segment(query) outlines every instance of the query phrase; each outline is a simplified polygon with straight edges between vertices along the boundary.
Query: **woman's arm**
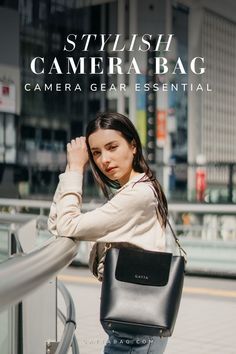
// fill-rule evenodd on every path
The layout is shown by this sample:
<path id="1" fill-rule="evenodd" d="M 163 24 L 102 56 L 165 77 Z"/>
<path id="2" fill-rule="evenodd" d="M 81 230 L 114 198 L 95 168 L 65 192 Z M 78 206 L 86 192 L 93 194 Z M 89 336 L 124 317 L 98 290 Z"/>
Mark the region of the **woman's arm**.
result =
<path id="1" fill-rule="evenodd" d="M 57 221 L 56 225 L 58 235 L 63 236 L 72 237 L 79 240 L 111 242 L 117 242 L 126 241 L 133 236 L 136 226 L 144 216 L 144 213 L 152 214 L 154 211 L 153 191 L 144 183 L 136 183 L 133 187 L 129 186 L 119 192 L 109 201 L 101 207 L 86 213 L 81 214 L 82 192 L 82 175 L 77 172 L 67 172 L 64 176 L 61 186 L 61 190 L 59 199 L 56 204 Z"/>
<path id="2" fill-rule="evenodd" d="M 53 199 L 53 201 L 51 205 L 48 219 L 47 223 L 48 225 L 48 229 L 50 232 L 51 233 L 56 236 L 58 235 L 57 230 L 56 224 L 57 220 L 56 205 L 57 199 L 58 201 L 60 186 L 60 182 L 59 182 L 56 189 Z"/>
<path id="3" fill-rule="evenodd" d="M 86 165 L 88 161 L 88 156 L 87 147 L 85 141 L 85 137 L 79 137 L 81 138 L 72 139 L 70 143 L 67 144 L 67 164 L 65 172 L 67 173 L 72 172 L 72 176 L 75 172 L 83 175 L 84 170 Z M 57 187 L 50 210 L 48 221 L 48 228 L 51 233 L 56 236 L 58 235 L 57 228 L 57 203 L 59 199 L 62 182 L 65 174 L 61 174 L 59 177 L 60 180 Z M 81 183 L 80 194 L 82 194 L 82 181 Z"/>
<path id="4" fill-rule="evenodd" d="M 57 218 L 56 208 L 56 204 L 59 198 L 61 185 L 61 179 L 59 179 L 59 182 L 57 186 L 56 190 L 54 194 L 52 203 L 50 209 L 49 215 L 47 223 L 48 225 L 48 229 L 50 232 L 51 233 L 56 236 L 58 235 L 56 226 Z M 67 164 L 65 171 L 65 172 L 69 171 L 69 168 Z"/>

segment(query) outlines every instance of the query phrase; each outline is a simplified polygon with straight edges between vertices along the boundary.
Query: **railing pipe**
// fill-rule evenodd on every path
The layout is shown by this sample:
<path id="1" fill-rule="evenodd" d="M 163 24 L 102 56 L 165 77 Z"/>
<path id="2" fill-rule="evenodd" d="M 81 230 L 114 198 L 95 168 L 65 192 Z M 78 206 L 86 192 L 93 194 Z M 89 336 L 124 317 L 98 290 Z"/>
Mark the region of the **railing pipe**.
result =
<path id="1" fill-rule="evenodd" d="M 1 264 L 0 271 L 0 311 L 2 311 L 9 306 L 19 302 L 29 293 L 37 288 L 57 274 L 60 270 L 69 265 L 77 253 L 77 245 L 72 239 L 64 237 L 59 237 L 59 238 L 51 240 L 45 245 L 27 254 L 18 254 L 11 257 L 6 261 Z"/>
<path id="2" fill-rule="evenodd" d="M 183 202 L 177 203 L 179 202 L 168 202 L 168 208 L 170 212 L 184 212 L 189 211 L 187 212 L 205 213 L 209 213 L 232 214 L 236 212 L 236 204 L 223 204 L 201 203 L 193 203 Z M 47 210 L 50 208 L 51 203 L 44 201 L 21 200 L 15 199 L 0 199 L 0 206 L 13 206 L 15 205 L 19 207 L 39 208 Z M 83 203 L 83 210 L 86 211 L 92 210 L 102 205 L 102 201 L 98 202 L 93 201 L 88 203 Z M 0 219 L 4 218 L 7 220 L 8 217 L 19 215 L 18 213 L 14 214 L 4 213 L 0 213 Z M 26 214 L 25 218 L 31 218 Z M 24 216 L 21 220 L 23 221 Z"/>
<path id="3" fill-rule="evenodd" d="M 79 354 L 79 349 L 77 340 L 75 335 L 74 334 L 71 346 L 72 352 L 72 354 Z M 66 322 L 66 318 L 65 316 L 59 308 L 57 311 L 58 316 L 62 322 L 63 324 L 64 326 Z"/>
<path id="4" fill-rule="evenodd" d="M 66 319 L 65 324 L 64 330 L 59 344 L 56 351 L 56 354 L 65 354 L 69 351 L 68 350 L 72 343 L 76 326 L 76 314 L 74 304 L 71 296 L 69 292 L 65 286 L 60 282 L 58 282 L 58 287 L 60 291 L 63 296 L 67 309 Z"/>

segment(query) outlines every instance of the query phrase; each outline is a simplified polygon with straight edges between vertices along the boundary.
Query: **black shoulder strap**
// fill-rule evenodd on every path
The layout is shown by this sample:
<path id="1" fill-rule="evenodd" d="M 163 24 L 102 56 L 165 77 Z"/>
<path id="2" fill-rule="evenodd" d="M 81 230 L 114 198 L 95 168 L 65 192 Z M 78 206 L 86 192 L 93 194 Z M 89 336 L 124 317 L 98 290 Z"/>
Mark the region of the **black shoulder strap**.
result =
<path id="1" fill-rule="evenodd" d="M 167 216 L 167 223 L 170 229 L 176 243 L 178 247 L 180 254 L 180 255 L 184 257 L 185 261 L 187 261 L 187 254 L 185 250 L 183 249 L 177 236 L 172 227 L 168 218 Z M 150 186 L 153 191 L 158 203 L 159 204 L 161 209 L 163 213 L 166 213 L 164 206 L 162 204 L 159 199 L 156 191 L 153 186 L 152 184 L 151 186 Z M 159 208 L 157 206 L 156 209 L 156 214 L 157 212 L 158 213 L 157 209 Z M 158 218 L 158 214 L 157 213 L 157 218 Z"/>

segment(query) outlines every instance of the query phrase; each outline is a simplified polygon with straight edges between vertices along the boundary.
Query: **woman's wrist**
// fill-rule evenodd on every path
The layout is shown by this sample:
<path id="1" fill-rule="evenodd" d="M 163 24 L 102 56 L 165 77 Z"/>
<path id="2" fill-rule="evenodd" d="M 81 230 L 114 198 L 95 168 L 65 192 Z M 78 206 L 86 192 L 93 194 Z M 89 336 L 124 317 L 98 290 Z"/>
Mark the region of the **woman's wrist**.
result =
<path id="1" fill-rule="evenodd" d="M 82 174 L 83 174 L 84 170 L 84 166 L 78 166 L 68 165 L 68 169 L 65 169 L 68 171 L 73 172 L 71 171 L 75 172 L 78 172 Z"/>

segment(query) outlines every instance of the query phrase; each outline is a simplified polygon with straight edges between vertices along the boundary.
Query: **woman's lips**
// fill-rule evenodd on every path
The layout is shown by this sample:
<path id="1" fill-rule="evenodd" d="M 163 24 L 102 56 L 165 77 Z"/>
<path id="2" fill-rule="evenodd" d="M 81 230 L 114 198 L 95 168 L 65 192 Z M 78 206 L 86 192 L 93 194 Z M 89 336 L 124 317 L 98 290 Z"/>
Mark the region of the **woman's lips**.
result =
<path id="1" fill-rule="evenodd" d="M 117 167 L 114 167 L 107 169 L 106 172 L 109 173 L 113 171 L 115 171 L 113 170 Z"/>

